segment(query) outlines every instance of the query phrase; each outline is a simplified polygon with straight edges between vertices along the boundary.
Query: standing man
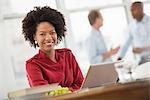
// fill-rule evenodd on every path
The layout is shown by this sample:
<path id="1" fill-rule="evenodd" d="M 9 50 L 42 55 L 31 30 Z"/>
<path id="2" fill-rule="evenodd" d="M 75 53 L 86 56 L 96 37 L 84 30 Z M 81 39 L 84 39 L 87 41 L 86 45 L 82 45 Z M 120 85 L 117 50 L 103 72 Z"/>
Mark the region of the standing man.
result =
<path id="1" fill-rule="evenodd" d="M 146 63 L 144 62 L 149 62 L 150 60 L 150 17 L 145 14 L 143 10 L 143 3 L 139 1 L 135 1 L 137 2 L 133 2 L 131 6 L 131 12 L 133 17 L 133 21 L 130 23 L 129 28 L 129 36 L 123 47 L 122 46 L 120 55 L 118 59 L 122 59 L 124 57 L 127 50 L 131 43 L 132 45 L 133 43 L 133 50 L 132 50 L 134 54 L 138 54 L 140 57 L 140 59 L 139 64 Z"/>
<path id="2" fill-rule="evenodd" d="M 108 51 L 106 45 L 102 34 L 100 30 L 100 29 L 103 25 L 103 18 L 100 12 L 98 11 L 100 10 L 91 10 L 88 15 L 88 19 L 91 26 L 92 27 L 90 36 L 87 39 L 87 49 L 89 56 L 90 60 L 90 64 L 95 64 L 103 62 L 111 61 L 111 58 L 110 57 L 118 52 L 119 48 L 120 47 L 118 47 L 114 49 L 112 49 Z"/>

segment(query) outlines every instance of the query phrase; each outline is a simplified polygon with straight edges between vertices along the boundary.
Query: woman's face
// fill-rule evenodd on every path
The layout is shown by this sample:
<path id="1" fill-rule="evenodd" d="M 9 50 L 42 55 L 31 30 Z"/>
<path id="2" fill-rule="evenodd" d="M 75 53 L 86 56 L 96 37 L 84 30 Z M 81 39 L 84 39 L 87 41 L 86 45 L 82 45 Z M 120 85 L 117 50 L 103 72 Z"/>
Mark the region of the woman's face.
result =
<path id="1" fill-rule="evenodd" d="M 35 41 L 37 41 L 38 44 L 41 50 L 45 52 L 49 52 L 54 49 L 54 47 L 57 42 L 57 32 L 56 34 L 55 29 L 53 25 L 48 22 L 41 22 L 41 23 L 37 25 L 37 27 L 36 32 L 34 37 Z"/>

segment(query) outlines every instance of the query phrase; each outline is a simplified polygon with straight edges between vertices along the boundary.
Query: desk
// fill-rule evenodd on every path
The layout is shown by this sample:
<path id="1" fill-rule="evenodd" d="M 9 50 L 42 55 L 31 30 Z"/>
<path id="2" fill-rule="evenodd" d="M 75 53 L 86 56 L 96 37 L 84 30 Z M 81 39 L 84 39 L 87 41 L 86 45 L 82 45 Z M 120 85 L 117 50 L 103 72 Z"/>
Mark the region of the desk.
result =
<path id="1" fill-rule="evenodd" d="M 122 84 L 117 84 L 109 85 L 101 87 L 92 88 L 86 91 L 81 91 L 75 92 L 68 94 L 61 95 L 52 97 L 53 96 L 45 96 L 45 93 L 38 93 L 33 95 L 27 96 L 17 97 L 14 99 L 12 100 L 150 100 L 150 80 L 141 80 L 134 82 L 130 82 Z"/>
<path id="2" fill-rule="evenodd" d="M 89 89 L 89 91 L 78 93 L 73 93 L 66 95 L 58 96 L 54 97 L 54 100 L 61 100 L 59 99 L 64 100 L 150 100 L 150 82 L 148 79 L 147 81 L 143 81 L 133 82 L 121 84 L 115 84 L 110 86 L 100 87 Z"/>

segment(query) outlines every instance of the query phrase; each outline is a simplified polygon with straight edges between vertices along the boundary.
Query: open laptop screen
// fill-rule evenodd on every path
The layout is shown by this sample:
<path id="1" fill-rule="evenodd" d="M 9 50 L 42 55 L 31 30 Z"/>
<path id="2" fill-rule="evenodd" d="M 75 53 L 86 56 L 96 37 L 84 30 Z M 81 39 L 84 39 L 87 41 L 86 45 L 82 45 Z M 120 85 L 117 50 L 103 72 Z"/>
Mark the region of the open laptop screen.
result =
<path id="1" fill-rule="evenodd" d="M 110 62 L 112 63 L 107 63 L 92 65 L 90 65 L 89 69 L 85 78 L 82 84 L 81 88 L 89 88 L 96 87 L 108 84 L 116 83 L 116 81 L 118 77 L 118 75 L 115 69 L 115 68 L 114 64 L 117 62 Z"/>

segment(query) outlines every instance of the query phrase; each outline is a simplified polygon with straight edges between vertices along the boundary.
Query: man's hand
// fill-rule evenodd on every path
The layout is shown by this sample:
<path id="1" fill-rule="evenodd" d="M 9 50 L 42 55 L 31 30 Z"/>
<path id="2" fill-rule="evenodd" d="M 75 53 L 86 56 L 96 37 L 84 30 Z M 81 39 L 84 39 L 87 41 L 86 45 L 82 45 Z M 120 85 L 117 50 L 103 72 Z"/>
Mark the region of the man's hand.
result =
<path id="1" fill-rule="evenodd" d="M 103 58 L 103 60 L 104 60 L 112 56 L 118 52 L 120 48 L 120 46 L 117 47 L 112 49 L 111 47 L 110 51 L 108 51 L 102 54 Z"/>
<path id="2" fill-rule="evenodd" d="M 120 47 L 121 46 L 119 46 L 115 48 L 111 48 L 110 52 L 111 56 L 115 54 L 119 51 Z"/>
<path id="3" fill-rule="evenodd" d="M 135 53 L 139 54 L 143 52 L 143 48 L 135 47 L 137 48 L 133 48 L 132 52 L 133 50 L 133 53 Z"/>

